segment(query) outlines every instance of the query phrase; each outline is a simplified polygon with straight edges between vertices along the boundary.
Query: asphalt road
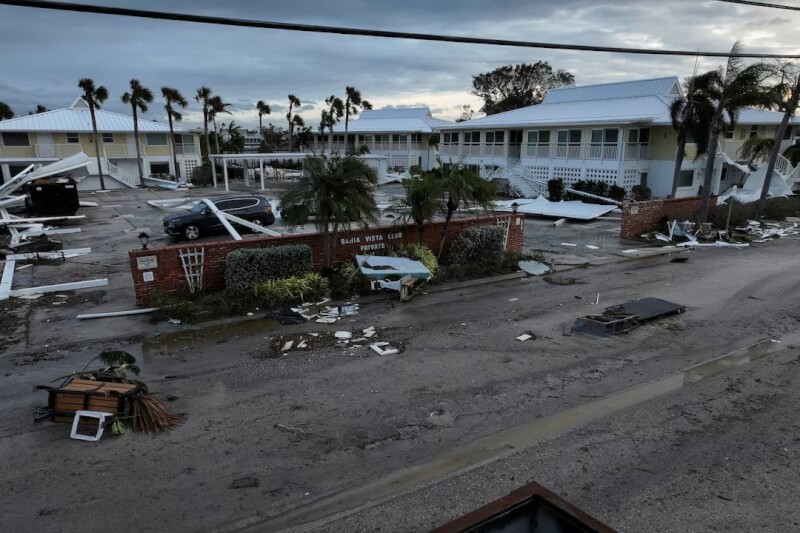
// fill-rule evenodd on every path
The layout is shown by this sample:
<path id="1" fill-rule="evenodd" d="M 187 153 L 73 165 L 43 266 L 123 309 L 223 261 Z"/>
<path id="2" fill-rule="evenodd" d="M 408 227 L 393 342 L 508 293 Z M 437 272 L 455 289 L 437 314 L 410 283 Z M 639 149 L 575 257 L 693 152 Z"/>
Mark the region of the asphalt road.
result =
<path id="1" fill-rule="evenodd" d="M 692 251 L 689 263 L 674 263 L 667 257 L 561 272 L 562 285 L 527 279 L 424 295 L 394 309 L 383 303 L 364 304 L 359 315 L 332 325 L 275 326 L 265 320 L 179 336 L 78 346 L 60 358 L 0 357 L 1 400 L 7 414 L 0 422 L 0 456 L 3 460 L 1 513 L 4 531 L 94 531 L 108 528 L 111 507 L 123 515 L 127 531 L 279 530 L 364 531 L 421 531 L 442 523 L 535 479 L 619 531 L 783 531 L 797 529 L 796 484 L 800 434 L 795 412 L 800 388 L 793 334 L 797 329 L 798 241 L 785 240 L 743 250 Z M 68 440 L 66 425 L 30 425 L 30 408 L 43 403 L 46 397 L 29 389 L 83 365 L 89 355 L 110 346 L 129 350 L 142 360 L 143 378 L 154 389 L 180 397 L 168 407 L 189 414 L 184 426 L 157 437 L 130 434 L 93 444 Z M 768 338 L 782 341 L 774 352 L 753 362 L 686 385 L 606 413 L 600 411 L 577 424 L 543 436 L 530 435 L 537 421 L 682 372 L 688 367 Z M 684 314 L 641 327 L 628 335 L 603 340 L 569 333 L 575 317 L 645 295 L 663 298 L 688 306 Z M 380 357 L 367 348 L 323 347 L 281 353 L 273 348 L 290 338 L 321 342 L 309 332 L 356 331 L 375 325 L 379 338 L 402 348 L 400 354 Z M 436 469 L 438 458 L 477 448 L 471 443 L 506 431 L 515 436 L 516 446 L 464 455 L 458 470 Z M 379 481 L 416 466 L 415 473 L 393 492 Z M 234 479 L 257 477 L 258 487 L 233 489 Z M 523 343 L 515 339 L 524 332 L 536 337 Z"/>

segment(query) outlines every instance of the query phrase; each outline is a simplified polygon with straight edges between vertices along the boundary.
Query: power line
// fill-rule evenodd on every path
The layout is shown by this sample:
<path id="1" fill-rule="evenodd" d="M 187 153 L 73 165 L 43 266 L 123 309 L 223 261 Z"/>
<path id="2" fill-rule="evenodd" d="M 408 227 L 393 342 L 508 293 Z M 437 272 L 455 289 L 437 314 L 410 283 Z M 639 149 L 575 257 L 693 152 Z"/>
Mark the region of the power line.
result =
<path id="1" fill-rule="evenodd" d="M 730 52 L 710 52 L 683 50 L 664 50 L 553 43 L 441 35 L 343 27 L 314 25 L 222 17 L 218 17 L 91 5 L 85 5 L 62 2 L 38 0 L 0 0 L 0 4 L 15 6 L 65 11 L 163 20 L 290 31 L 375 37 L 394 39 L 400 39 L 527 48 L 649 55 L 674 56 L 731 57 Z M 800 55 L 740 53 L 735 57 L 750 58 L 799 59 Z"/>
<path id="2" fill-rule="evenodd" d="M 761 7 L 790 10 L 800 11 L 800 7 L 796 6 L 791 6 L 779 4 L 775 4 L 752 1 L 753 0 L 719 0 L 717 1 L 728 3 L 746 5 Z"/>

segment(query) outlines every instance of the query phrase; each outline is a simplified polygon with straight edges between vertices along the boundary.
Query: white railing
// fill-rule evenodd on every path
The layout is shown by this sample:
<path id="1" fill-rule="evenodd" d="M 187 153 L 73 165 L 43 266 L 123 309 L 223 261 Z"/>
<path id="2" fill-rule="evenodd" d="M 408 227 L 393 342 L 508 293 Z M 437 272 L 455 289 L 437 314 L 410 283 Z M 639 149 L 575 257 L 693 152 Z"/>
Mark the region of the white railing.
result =
<path id="1" fill-rule="evenodd" d="M 37 157 L 46 158 L 56 158 L 61 159 L 80 153 L 82 149 L 80 144 L 37 144 L 35 147 Z"/>
<path id="2" fill-rule="evenodd" d="M 131 149 L 125 144 L 103 144 L 103 151 L 106 157 L 117 158 L 121 158 L 136 157 L 135 149 Z"/>
<path id="3" fill-rule="evenodd" d="M 650 144 L 645 144 L 634 143 L 632 144 L 625 144 L 625 160 L 649 160 L 651 151 L 650 150 Z"/>
<path id="4" fill-rule="evenodd" d="M 34 146 L 7 146 L 3 147 L 0 147 L 0 157 L 15 158 L 19 158 L 36 157 L 35 148 Z"/>
<path id="5" fill-rule="evenodd" d="M 489 145 L 483 145 L 482 155 L 487 156 L 505 156 L 506 154 L 505 146 L 502 144 L 493 144 Z"/>
<path id="6" fill-rule="evenodd" d="M 197 145 L 175 145 L 175 150 L 178 155 L 195 155 L 199 154 L 199 150 Z"/>
<path id="7" fill-rule="evenodd" d="M 112 163 L 108 159 L 104 159 L 105 164 L 108 174 L 132 188 L 137 188 L 139 184 L 139 180 L 138 177 L 124 170 Z"/>
<path id="8" fill-rule="evenodd" d="M 790 161 L 782 155 L 778 154 L 778 157 L 776 162 L 775 169 L 785 176 L 787 176 L 792 173 L 793 169 Z"/>

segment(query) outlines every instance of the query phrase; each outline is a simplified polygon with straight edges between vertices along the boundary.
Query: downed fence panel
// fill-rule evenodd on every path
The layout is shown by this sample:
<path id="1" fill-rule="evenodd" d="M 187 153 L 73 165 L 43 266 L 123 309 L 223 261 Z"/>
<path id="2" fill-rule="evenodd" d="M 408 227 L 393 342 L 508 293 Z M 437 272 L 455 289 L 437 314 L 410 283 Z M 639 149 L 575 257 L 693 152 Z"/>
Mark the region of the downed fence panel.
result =
<path id="1" fill-rule="evenodd" d="M 54 285 L 34 287 L 12 290 L 9 295 L 15 297 L 37 294 L 41 294 L 53 292 L 68 291 L 80 289 L 107 286 L 109 281 L 106 277 L 101 279 L 89 280 L 76 282 L 72 282 Z"/>

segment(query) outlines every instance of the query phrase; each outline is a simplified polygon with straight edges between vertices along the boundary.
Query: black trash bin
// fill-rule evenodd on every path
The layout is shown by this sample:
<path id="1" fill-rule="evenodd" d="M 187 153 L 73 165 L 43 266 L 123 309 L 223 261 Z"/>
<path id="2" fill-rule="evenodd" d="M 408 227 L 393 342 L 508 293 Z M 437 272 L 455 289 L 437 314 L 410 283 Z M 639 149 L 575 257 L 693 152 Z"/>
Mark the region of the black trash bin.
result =
<path id="1" fill-rule="evenodd" d="M 76 181 L 69 177 L 54 177 L 52 178 L 42 178 L 25 184 L 24 189 L 26 197 L 25 201 L 28 211 L 38 214 L 56 216 L 70 216 L 75 214 L 79 207 L 79 200 Z"/>

